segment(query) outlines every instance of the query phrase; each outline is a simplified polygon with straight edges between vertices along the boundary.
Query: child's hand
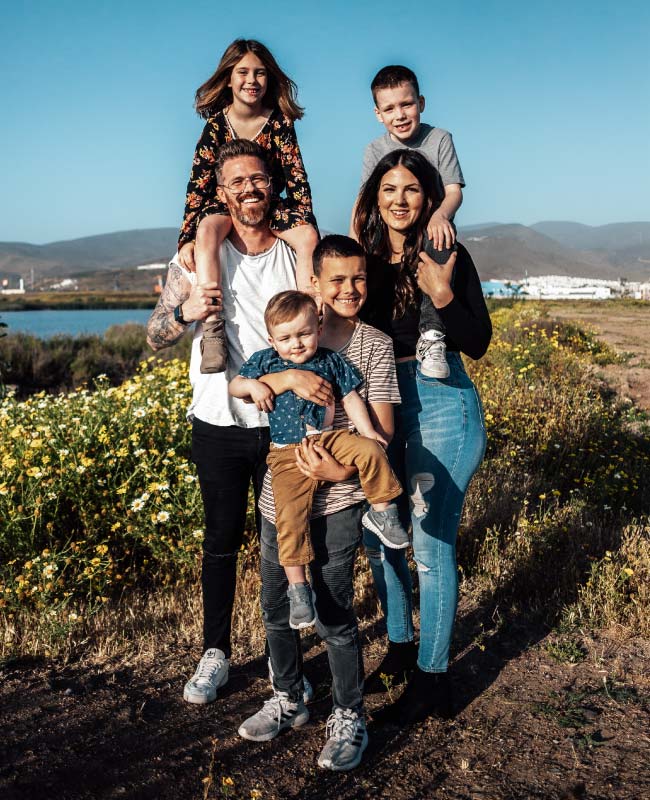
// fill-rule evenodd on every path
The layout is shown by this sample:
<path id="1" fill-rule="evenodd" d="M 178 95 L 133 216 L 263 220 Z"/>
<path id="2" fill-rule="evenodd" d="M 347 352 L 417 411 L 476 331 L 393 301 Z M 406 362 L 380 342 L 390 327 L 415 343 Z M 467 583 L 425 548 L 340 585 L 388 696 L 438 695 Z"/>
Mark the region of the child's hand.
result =
<path id="1" fill-rule="evenodd" d="M 195 242 L 187 242 L 182 246 L 178 252 L 178 259 L 181 265 L 191 272 L 196 272 L 196 267 L 194 257 Z"/>
<path id="2" fill-rule="evenodd" d="M 456 239 L 454 228 L 448 218 L 438 210 L 431 216 L 427 228 L 427 234 L 433 245 L 436 250 L 449 249 L 455 243 Z"/>
<path id="3" fill-rule="evenodd" d="M 251 380 L 248 388 L 251 400 L 254 402 L 259 411 L 266 412 L 271 412 L 274 407 L 274 403 L 275 395 L 271 388 L 264 383 L 256 380 Z"/>
<path id="4" fill-rule="evenodd" d="M 420 260 L 416 273 L 417 282 L 420 289 L 430 297 L 435 307 L 441 308 L 449 304 L 454 296 L 451 286 L 451 280 L 457 256 L 457 252 L 453 251 L 445 264 L 438 264 L 423 251 L 419 254 Z"/>

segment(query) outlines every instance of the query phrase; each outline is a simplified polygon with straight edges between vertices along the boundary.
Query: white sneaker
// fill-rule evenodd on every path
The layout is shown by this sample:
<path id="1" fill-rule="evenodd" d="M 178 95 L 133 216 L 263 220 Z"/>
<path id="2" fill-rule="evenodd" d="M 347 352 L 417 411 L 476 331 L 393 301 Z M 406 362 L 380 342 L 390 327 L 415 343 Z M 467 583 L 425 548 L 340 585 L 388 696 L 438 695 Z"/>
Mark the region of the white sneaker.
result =
<path id="1" fill-rule="evenodd" d="M 446 347 L 444 339 L 444 335 L 440 334 L 438 337 L 431 339 L 425 338 L 425 334 L 419 338 L 416 347 L 416 357 L 420 364 L 420 368 L 423 375 L 440 379 L 448 378 L 450 373 L 448 364 L 446 358 Z"/>
<path id="2" fill-rule="evenodd" d="M 336 708 L 328 719 L 326 730 L 327 741 L 318 758 L 318 763 L 320 767 L 336 771 L 346 771 L 354 768 L 359 765 L 362 755 L 368 744 L 368 738 L 364 717 L 351 709 Z"/>
<path id="3" fill-rule="evenodd" d="M 303 700 L 291 701 L 288 694 L 284 692 L 275 692 L 272 698 L 264 702 L 262 709 L 242 723 L 238 730 L 239 735 L 246 739 L 254 741 L 268 741 L 274 738 L 284 729 L 291 727 L 298 727 L 306 723 L 309 719 L 309 711 L 305 708 Z"/>
<path id="4" fill-rule="evenodd" d="M 205 704 L 213 702 L 217 696 L 217 690 L 226 684 L 228 679 L 229 661 L 221 649 L 213 648 L 205 651 L 192 678 L 187 682 L 184 688 L 184 700 L 190 703 Z"/>
<path id="5" fill-rule="evenodd" d="M 310 703 L 314 697 L 314 690 L 312 684 L 303 673 L 303 701 L 305 705 Z M 268 665 L 269 679 L 273 691 L 275 691 L 273 684 L 274 675 L 270 657 L 267 660 Z"/>

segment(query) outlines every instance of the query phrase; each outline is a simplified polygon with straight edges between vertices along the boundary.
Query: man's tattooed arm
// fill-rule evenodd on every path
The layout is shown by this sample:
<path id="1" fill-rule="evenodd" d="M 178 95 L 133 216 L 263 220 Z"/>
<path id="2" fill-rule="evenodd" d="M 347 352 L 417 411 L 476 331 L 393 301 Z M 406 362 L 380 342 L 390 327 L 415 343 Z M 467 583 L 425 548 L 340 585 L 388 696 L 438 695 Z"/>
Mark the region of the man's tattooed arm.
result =
<path id="1" fill-rule="evenodd" d="M 184 326 L 176 322 L 174 318 L 174 308 L 189 299 L 192 286 L 180 267 L 172 263 L 169 268 L 165 285 L 157 304 L 147 324 L 147 342 L 154 351 L 170 346 L 177 342 L 187 330 L 189 326 Z"/>

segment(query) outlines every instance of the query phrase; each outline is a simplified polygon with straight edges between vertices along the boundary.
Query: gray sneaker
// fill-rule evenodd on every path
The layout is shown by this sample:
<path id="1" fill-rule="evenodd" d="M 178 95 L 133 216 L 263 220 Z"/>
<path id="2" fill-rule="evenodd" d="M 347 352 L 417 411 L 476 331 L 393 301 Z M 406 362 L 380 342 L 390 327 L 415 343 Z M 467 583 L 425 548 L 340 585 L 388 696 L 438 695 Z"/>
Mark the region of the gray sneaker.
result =
<path id="1" fill-rule="evenodd" d="M 308 583 L 299 583 L 295 584 L 289 584 L 287 594 L 290 604 L 290 613 L 289 624 L 292 629 L 297 630 L 312 627 L 315 623 L 316 616 L 314 608 L 311 588 Z"/>
<path id="2" fill-rule="evenodd" d="M 419 338 L 416 348 L 416 357 L 420 364 L 420 368 L 423 375 L 440 379 L 444 379 L 448 378 L 450 373 L 448 364 L 446 358 L 446 347 L 443 335 L 440 339 L 430 340 L 423 337 Z"/>
<path id="3" fill-rule="evenodd" d="M 305 705 L 309 704 L 314 698 L 314 690 L 312 684 L 303 673 L 303 701 Z M 273 682 L 274 674 L 270 657 L 268 661 L 269 680 L 272 688 L 275 692 L 275 688 Z"/>
<path id="4" fill-rule="evenodd" d="M 220 649 L 214 648 L 205 651 L 193 676 L 184 686 L 184 700 L 190 703 L 205 704 L 213 702 L 217 696 L 217 690 L 226 684 L 228 679 L 229 661 Z"/>
<path id="5" fill-rule="evenodd" d="M 351 709 L 336 708 L 328 719 L 326 730 L 327 741 L 318 758 L 318 763 L 320 767 L 336 771 L 346 771 L 354 768 L 359 765 L 362 755 L 368 744 L 368 738 L 364 717 Z"/>
<path id="6" fill-rule="evenodd" d="M 239 727 L 238 732 L 241 737 L 254 741 L 267 741 L 273 739 L 285 728 L 301 726 L 307 722 L 310 715 L 302 700 L 291 701 L 288 694 L 283 692 L 275 692 L 273 697 L 264 702 L 262 709 L 248 719 Z"/>
<path id="7" fill-rule="evenodd" d="M 403 549 L 409 546 L 409 538 L 400 521 L 397 506 L 391 503 L 385 511 L 376 511 L 371 508 L 364 515 L 362 519 L 363 526 L 372 532 L 376 534 L 383 544 L 387 547 L 393 549 Z"/>

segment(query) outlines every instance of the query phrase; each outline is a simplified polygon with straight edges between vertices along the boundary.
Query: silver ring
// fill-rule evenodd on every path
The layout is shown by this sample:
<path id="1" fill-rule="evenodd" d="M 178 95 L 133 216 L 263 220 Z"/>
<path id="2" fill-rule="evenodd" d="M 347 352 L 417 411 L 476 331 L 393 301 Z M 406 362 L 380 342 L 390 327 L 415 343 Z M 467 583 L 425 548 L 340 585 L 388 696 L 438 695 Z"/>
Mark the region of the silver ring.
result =
<path id="1" fill-rule="evenodd" d="M 215 306 L 218 305 L 218 301 L 216 297 L 212 297 L 214 298 L 211 298 L 211 305 Z"/>

